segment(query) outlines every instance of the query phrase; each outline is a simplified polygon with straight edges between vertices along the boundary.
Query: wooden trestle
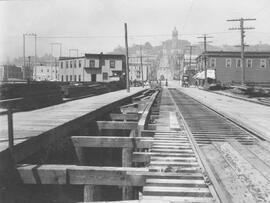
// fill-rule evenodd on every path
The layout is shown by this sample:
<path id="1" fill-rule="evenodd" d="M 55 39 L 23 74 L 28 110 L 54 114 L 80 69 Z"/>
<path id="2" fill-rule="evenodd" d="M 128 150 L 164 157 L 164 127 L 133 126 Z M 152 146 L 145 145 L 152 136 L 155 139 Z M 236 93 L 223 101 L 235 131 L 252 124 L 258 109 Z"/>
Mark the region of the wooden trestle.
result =
<path id="1" fill-rule="evenodd" d="M 162 92 L 162 96 L 158 91 L 151 94 L 146 94 L 133 100 L 136 104 L 126 105 L 121 107 L 122 114 L 114 113 L 110 114 L 111 121 L 97 121 L 98 130 L 119 129 L 130 130 L 129 137 L 109 136 L 75 136 L 71 137 L 73 143 L 77 154 L 80 165 L 31 165 L 27 164 L 19 165 L 17 169 L 24 184 L 65 184 L 84 185 L 84 202 L 95 201 L 96 191 L 99 191 L 95 188 L 100 185 L 113 185 L 122 187 L 122 199 L 125 200 L 139 199 L 143 202 L 170 202 L 174 201 L 183 202 L 210 202 L 219 201 L 208 183 L 208 178 L 205 174 L 196 151 L 192 145 L 179 119 L 175 109 L 167 90 Z M 84 148 L 122 148 L 122 167 L 94 166 L 86 166 Z M 141 192 L 138 191 L 138 186 L 142 188 Z"/>

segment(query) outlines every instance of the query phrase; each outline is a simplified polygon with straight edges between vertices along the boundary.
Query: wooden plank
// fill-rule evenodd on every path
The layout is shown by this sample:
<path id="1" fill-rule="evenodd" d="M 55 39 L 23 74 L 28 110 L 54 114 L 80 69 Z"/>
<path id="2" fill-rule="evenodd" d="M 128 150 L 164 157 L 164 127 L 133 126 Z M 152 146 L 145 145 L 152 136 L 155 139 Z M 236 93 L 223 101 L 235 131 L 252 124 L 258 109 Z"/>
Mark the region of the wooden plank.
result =
<path id="1" fill-rule="evenodd" d="M 132 149 L 128 148 L 123 148 L 122 151 L 122 167 L 132 167 Z M 133 198 L 133 191 L 132 187 L 126 186 L 122 188 L 122 199 L 125 200 L 132 200 Z"/>
<path id="2" fill-rule="evenodd" d="M 169 201 L 170 203 L 174 202 L 185 203 L 193 202 L 191 203 L 216 203 L 214 202 L 212 197 L 188 197 L 174 196 L 156 195 L 146 195 L 148 196 L 143 196 L 143 199 L 146 201 L 157 201 L 155 202 L 159 203 L 159 201 Z"/>
<path id="3" fill-rule="evenodd" d="M 238 176 L 234 173 L 232 169 L 216 148 L 212 145 L 209 145 L 201 147 L 201 149 L 205 156 L 210 167 L 216 178 L 228 201 L 229 202 L 237 202 L 250 203 L 255 202 L 255 200 L 251 194 L 248 189 L 241 181 Z"/>
<path id="4" fill-rule="evenodd" d="M 75 147 L 86 147 L 105 148 L 152 148 L 153 138 L 147 138 L 140 139 L 142 138 L 128 137 L 113 137 L 107 136 L 109 137 L 97 136 L 72 136 L 71 138 L 73 143 Z"/>
<path id="5" fill-rule="evenodd" d="M 238 141 L 230 139 L 228 141 L 233 148 L 243 156 L 250 164 L 264 175 L 264 177 L 268 179 L 269 182 L 270 180 L 270 167 L 267 165 L 255 155 L 250 151 L 249 152 L 249 147 L 241 145 Z"/>
<path id="6" fill-rule="evenodd" d="M 158 94 L 158 92 L 155 92 L 151 97 L 144 110 L 139 121 L 138 122 L 138 134 L 139 138 L 141 135 L 141 131 L 145 129 L 146 126 L 150 115 L 150 111 L 153 104 Z"/>
<path id="7" fill-rule="evenodd" d="M 149 163 L 150 161 L 151 155 L 149 153 L 139 152 L 133 152 L 132 161 L 136 163 L 141 163 L 139 162 L 145 163 Z"/>
<path id="8" fill-rule="evenodd" d="M 230 165 L 233 169 L 237 176 L 241 177 L 242 182 L 245 184 L 255 199 L 259 201 L 270 202 L 270 182 L 257 170 L 246 160 L 235 150 L 234 150 L 230 144 L 226 143 L 214 143 L 214 145 L 220 152 L 224 158 Z"/>
<path id="9" fill-rule="evenodd" d="M 144 186 L 145 180 L 143 173 L 148 171 L 148 169 L 142 168 L 118 167 L 103 167 L 87 166 L 65 165 L 34 165 L 26 164 L 22 165 L 18 165 L 17 170 L 23 184 L 63 184 L 86 185 L 108 185 L 131 186 Z"/>
<path id="10" fill-rule="evenodd" d="M 141 130 L 141 137 L 153 137 L 155 135 L 155 131 L 151 130 Z"/>
<path id="11" fill-rule="evenodd" d="M 129 172 L 126 168 L 128 168 L 129 167 L 123 167 L 122 170 L 116 170 L 117 167 L 111 167 L 111 169 L 99 169 L 97 170 L 89 168 L 81 169 L 80 170 L 76 169 L 69 169 L 69 176 L 70 184 L 77 184 L 82 185 L 80 184 L 86 185 L 84 184 L 101 185 L 106 185 L 125 186 L 143 186 L 145 183 L 145 177 L 142 175 L 138 175 L 134 173 L 130 173 Z M 128 169 L 132 172 L 132 168 Z M 105 167 L 100 167 L 103 168 L 107 168 Z"/>
<path id="12" fill-rule="evenodd" d="M 121 114 L 111 113 L 110 116 L 113 121 L 119 120 L 130 121 L 138 121 L 139 119 L 139 115 L 134 113 L 132 114 Z"/>
<path id="13" fill-rule="evenodd" d="M 131 97 L 139 94 L 144 90 L 133 89 L 130 94 L 123 90 L 93 97 L 69 102 L 28 112 L 23 112 L 18 114 L 14 114 L 14 140 L 25 136 L 21 134 L 27 134 L 27 138 L 30 135 L 34 137 L 14 145 L 14 158 L 17 163 L 41 150 L 45 149 L 45 148 L 56 140 L 68 136 L 69 132 L 81 129 L 84 125 L 89 123 L 89 121 L 93 120 L 98 116 L 110 111 L 114 108 L 130 100 Z M 2 142 L 1 146 L 0 165 L 1 170 L 6 170 L 8 165 L 6 161 L 10 161 L 8 146 L 6 143 L 6 149 Z M 5 132 L 0 133 L 2 138 L 7 138 L 8 133 L 7 128 L 7 120 L 5 116 L 0 116 L 0 125 L 6 128 Z M 45 127 L 36 128 L 34 122 L 39 119 L 39 123 L 45 122 Z M 58 120 L 57 121 L 54 126 L 50 125 L 46 125 L 46 121 Z M 25 123 L 26 118 L 29 123 L 33 123 L 31 128 L 20 123 Z M 112 98 L 109 101 L 105 98 Z M 58 121 L 60 117 L 61 121 Z M 72 111 L 72 113 L 68 112 Z"/>
<path id="14" fill-rule="evenodd" d="M 97 126 L 98 124 L 99 129 L 118 129 L 129 130 L 133 130 L 137 129 L 138 124 L 136 123 L 138 122 L 130 122 L 114 121 L 97 121 Z"/>

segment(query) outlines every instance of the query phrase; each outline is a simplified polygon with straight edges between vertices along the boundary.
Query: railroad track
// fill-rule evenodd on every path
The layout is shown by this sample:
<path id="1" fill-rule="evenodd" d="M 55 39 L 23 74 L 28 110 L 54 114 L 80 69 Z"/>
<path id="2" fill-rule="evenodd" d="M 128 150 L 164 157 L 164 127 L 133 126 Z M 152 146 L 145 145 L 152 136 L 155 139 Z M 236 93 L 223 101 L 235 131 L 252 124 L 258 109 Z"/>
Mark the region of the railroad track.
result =
<path id="1" fill-rule="evenodd" d="M 169 90 L 178 107 L 190 130 L 198 144 L 199 145 L 210 144 L 217 141 L 224 141 L 231 138 L 236 140 L 245 145 L 249 145 L 253 144 L 257 137 L 249 132 L 239 125 L 231 121 L 225 117 L 209 108 L 187 95 L 178 90 L 172 88 Z"/>
<path id="2" fill-rule="evenodd" d="M 177 114 L 175 113 L 177 108 L 174 104 L 167 90 L 163 90 L 162 95 L 161 103 L 159 108 L 158 115 L 155 113 L 156 118 L 155 123 L 154 138 L 152 147 L 149 152 L 151 156 L 149 166 L 149 171 L 152 173 L 146 177 L 146 183 L 143 189 L 143 200 L 164 200 L 184 202 L 214 202 L 218 199 L 215 192 L 208 182 L 208 178 L 205 174 L 205 170 L 201 162 L 196 150 L 188 136 L 188 134 L 181 123 L 178 122 Z"/>

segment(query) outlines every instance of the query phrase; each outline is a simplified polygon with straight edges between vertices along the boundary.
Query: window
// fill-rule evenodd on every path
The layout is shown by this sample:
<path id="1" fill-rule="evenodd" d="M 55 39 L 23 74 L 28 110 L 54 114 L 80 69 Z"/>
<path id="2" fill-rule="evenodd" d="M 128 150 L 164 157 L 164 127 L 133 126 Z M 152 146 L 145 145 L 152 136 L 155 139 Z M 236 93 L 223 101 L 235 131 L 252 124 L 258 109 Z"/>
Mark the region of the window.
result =
<path id="1" fill-rule="evenodd" d="M 66 68 L 68 68 L 68 61 L 66 61 Z"/>
<path id="2" fill-rule="evenodd" d="M 81 75 L 78 75 L 78 80 L 80 83 L 81 79 Z"/>
<path id="3" fill-rule="evenodd" d="M 72 81 L 72 75 L 70 75 L 70 81 Z"/>
<path id="4" fill-rule="evenodd" d="M 115 61 L 114 60 L 110 60 L 110 68 L 115 68 Z"/>
<path id="5" fill-rule="evenodd" d="M 81 66 L 81 60 L 79 60 L 79 69 Z"/>
<path id="6" fill-rule="evenodd" d="M 41 69 L 41 72 L 43 72 L 43 69 Z"/>
<path id="7" fill-rule="evenodd" d="M 260 59 L 260 68 L 266 68 L 266 59 Z"/>
<path id="8" fill-rule="evenodd" d="M 72 68 L 72 61 L 70 61 L 70 68 Z"/>
<path id="9" fill-rule="evenodd" d="M 246 60 L 247 66 L 248 68 L 252 68 L 252 59 L 248 59 Z"/>
<path id="10" fill-rule="evenodd" d="M 61 80 L 63 83 L 64 77 L 64 76 L 62 75 Z"/>
<path id="11" fill-rule="evenodd" d="M 140 71 L 137 71 L 136 73 L 136 77 L 139 78 L 140 78 Z"/>
<path id="12" fill-rule="evenodd" d="M 77 76 L 75 74 L 74 76 L 74 81 L 78 80 L 77 79 Z"/>
<path id="13" fill-rule="evenodd" d="M 241 59 L 236 59 L 236 68 L 240 68 L 242 66 L 241 63 L 242 65 Z"/>
<path id="14" fill-rule="evenodd" d="M 103 80 L 108 80 L 108 73 L 107 72 L 103 72 Z"/>
<path id="15" fill-rule="evenodd" d="M 90 62 L 89 66 L 90 64 L 90 68 L 94 68 L 95 66 L 95 60 L 90 60 L 89 64 Z"/>
<path id="16" fill-rule="evenodd" d="M 60 67 L 63 68 L 63 62 L 60 62 Z"/>
<path id="17" fill-rule="evenodd" d="M 77 62 L 78 61 L 74 60 L 74 68 L 76 68 Z"/>
<path id="18" fill-rule="evenodd" d="M 231 68 L 231 59 L 226 59 L 226 66 L 227 68 Z"/>
<path id="19" fill-rule="evenodd" d="M 215 67 L 216 65 L 216 59 L 215 58 L 211 58 L 210 65 L 210 67 Z"/>

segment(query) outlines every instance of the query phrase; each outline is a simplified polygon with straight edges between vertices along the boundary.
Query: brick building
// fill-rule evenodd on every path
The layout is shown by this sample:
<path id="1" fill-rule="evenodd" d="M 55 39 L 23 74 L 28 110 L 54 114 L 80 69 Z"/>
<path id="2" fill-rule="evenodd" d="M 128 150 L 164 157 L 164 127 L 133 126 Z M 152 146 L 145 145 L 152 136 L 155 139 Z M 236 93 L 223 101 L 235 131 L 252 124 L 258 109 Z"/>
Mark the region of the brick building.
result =
<path id="1" fill-rule="evenodd" d="M 106 82 L 118 80 L 125 75 L 125 55 L 103 54 L 86 54 L 81 57 L 59 57 L 59 81 L 68 82 Z"/>
<path id="2" fill-rule="evenodd" d="M 241 83 L 242 77 L 242 71 L 241 54 L 240 52 L 222 51 L 209 51 L 206 53 L 207 59 L 207 65 L 208 69 L 215 70 L 215 74 L 216 80 L 222 83 Z M 261 83 L 270 82 L 270 52 L 245 52 L 245 81 L 250 82 Z M 198 72 L 202 72 L 204 70 L 204 66 L 203 53 L 197 57 L 197 68 Z"/>

